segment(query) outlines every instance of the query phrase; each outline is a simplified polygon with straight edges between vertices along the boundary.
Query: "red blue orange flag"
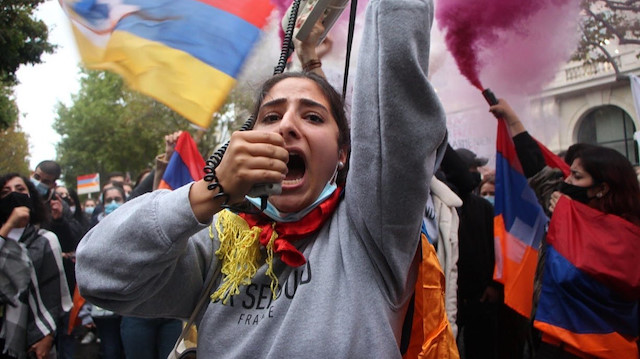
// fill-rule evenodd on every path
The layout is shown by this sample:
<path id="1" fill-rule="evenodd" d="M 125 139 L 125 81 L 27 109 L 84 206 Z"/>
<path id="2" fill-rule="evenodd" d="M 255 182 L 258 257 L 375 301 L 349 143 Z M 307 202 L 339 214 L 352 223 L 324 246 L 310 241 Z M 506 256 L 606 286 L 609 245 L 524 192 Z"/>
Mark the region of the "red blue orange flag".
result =
<path id="1" fill-rule="evenodd" d="M 615 215 L 605 214 L 575 201 L 562 197 L 555 206 L 547 237 L 548 244 L 541 292 L 533 325 L 543 333 L 543 341 L 553 344 L 563 342 L 565 350 L 582 357 L 613 358 L 638 358 L 637 338 L 639 333 L 638 322 L 638 300 L 640 296 L 640 272 L 636 264 L 640 256 L 640 228 Z"/>
<path id="2" fill-rule="evenodd" d="M 204 170 L 205 162 L 198 150 L 195 142 L 187 131 L 183 131 L 179 137 L 175 147 L 175 151 L 171 157 L 168 164 L 159 186 L 160 189 L 168 189 L 172 190 L 180 187 L 188 183 L 202 179 L 204 176 Z"/>
<path id="3" fill-rule="evenodd" d="M 538 258 L 538 252 L 543 239 L 548 218 L 539 203 L 523 172 L 521 164 L 516 153 L 514 144 L 508 131 L 504 120 L 498 120 L 497 141 L 494 219 L 495 263 L 494 279 L 504 285 L 505 303 L 526 318 L 531 316 L 534 280 Z"/>
<path id="4" fill-rule="evenodd" d="M 223 104 L 250 52 L 258 40 L 270 14 L 274 8 L 270 0 L 58 0 L 71 20 L 72 27 L 83 62 L 89 68 L 113 71 L 121 75 L 131 88 L 146 94 L 167 105 L 201 128 L 209 128 L 213 114 Z"/>
<path id="5" fill-rule="evenodd" d="M 100 176 L 98 172 L 93 174 L 89 174 L 85 175 L 77 176 L 77 192 L 80 196 L 80 194 L 84 194 L 96 192 L 100 192 Z"/>
<path id="6" fill-rule="evenodd" d="M 569 176 L 570 172 L 570 165 L 565 162 L 562 158 L 552 152 L 544 145 L 534 138 L 536 142 L 542 153 L 545 162 L 547 166 L 561 170 L 564 176 L 565 177 Z"/>

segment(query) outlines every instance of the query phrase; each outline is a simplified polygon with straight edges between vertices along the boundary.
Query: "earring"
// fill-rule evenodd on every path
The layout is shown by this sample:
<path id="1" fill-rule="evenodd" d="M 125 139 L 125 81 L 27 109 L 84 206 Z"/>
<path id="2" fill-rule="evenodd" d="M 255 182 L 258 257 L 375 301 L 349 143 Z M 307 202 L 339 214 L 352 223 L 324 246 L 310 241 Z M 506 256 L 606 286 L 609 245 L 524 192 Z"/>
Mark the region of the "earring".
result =
<path id="1" fill-rule="evenodd" d="M 344 168 L 344 163 L 341 161 L 339 161 L 338 164 L 338 169 L 340 169 Z"/>
<path id="2" fill-rule="evenodd" d="M 602 198 L 603 194 L 602 192 L 598 192 L 596 195 L 597 198 Z"/>

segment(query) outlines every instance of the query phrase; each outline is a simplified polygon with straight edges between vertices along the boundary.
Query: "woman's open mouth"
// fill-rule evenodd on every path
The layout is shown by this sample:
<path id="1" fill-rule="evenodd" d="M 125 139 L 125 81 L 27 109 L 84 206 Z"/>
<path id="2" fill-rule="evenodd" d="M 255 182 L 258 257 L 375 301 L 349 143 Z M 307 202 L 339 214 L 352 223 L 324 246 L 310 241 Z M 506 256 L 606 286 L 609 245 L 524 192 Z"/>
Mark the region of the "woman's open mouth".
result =
<path id="1" fill-rule="evenodd" d="M 306 165 L 303 157 L 296 153 L 289 153 L 289 160 L 287 164 L 288 170 L 286 177 L 283 182 L 283 186 L 294 186 L 302 181 L 303 178 L 306 171 Z"/>

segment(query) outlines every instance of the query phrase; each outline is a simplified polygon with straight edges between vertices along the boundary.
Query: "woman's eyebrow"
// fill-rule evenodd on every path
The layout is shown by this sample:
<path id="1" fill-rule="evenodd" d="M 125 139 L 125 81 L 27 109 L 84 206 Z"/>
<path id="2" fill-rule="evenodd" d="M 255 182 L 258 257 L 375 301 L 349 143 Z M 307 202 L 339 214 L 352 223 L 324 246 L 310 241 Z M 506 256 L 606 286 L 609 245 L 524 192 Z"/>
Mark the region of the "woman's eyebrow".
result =
<path id="1" fill-rule="evenodd" d="M 327 107 L 319 102 L 306 98 L 300 99 L 300 101 L 304 106 L 315 108 L 323 111 L 327 113 L 331 113 Z"/>
<path id="2" fill-rule="evenodd" d="M 318 102 L 308 98 L 302 98 L 297 101 L 300 101 L 304 106 L 319 108 L 328 111 L 328 109 L 322 104 Z M 263 103 L 260 107 L 261 111 L 263 108 L 277 106 L 287 102 L 289 100 L 286 98 L 278 98 Z"/>
<path id="3" fill-rule="evenodd" d="M 275 106 L 280 105 L 287 102 L 287 99 L 285 98 L 277 98 L 279 99 L 274 99 L 263 103 L 260 107 L 260 109 L 264 108 L 265 107 L 271 107 Z"/>
<path id="4" fill-rule="evenodd" d="M 322 104 L 313 100 L 307 98 L 303 98 L 299 100 L 302 104 L 307 106 L 312 107 L 320 108 L 326 111 L 328 111 L 328 109 Z"/>

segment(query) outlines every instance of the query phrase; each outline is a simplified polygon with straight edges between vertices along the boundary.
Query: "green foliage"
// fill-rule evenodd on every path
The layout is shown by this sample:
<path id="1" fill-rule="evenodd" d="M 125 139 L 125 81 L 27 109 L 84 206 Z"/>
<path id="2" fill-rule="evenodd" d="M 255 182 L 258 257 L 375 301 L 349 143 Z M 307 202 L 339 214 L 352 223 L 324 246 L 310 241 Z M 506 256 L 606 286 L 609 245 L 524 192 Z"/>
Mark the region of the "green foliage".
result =
<path id="1" fill-rule="evenodd" d="M 18 116 L 18 109 L 13 97 L 13 91 L 12 87 L 7 84 L 0 81 L 0 131 L 9 129 L 13 124 L 17 122 Z"/>
<path id="2" fill-rule="evenodd" d="M 11 172 L 17 172 L 25 176 L 29 175 L 29 168 L 28 137 L 21 129 L 17 121 L 8 128 L 0 131 L 0 146 L 3 150 L 3 154 L 0 158 L 0 174 Z"/>
<path id="3" fill-rule="evenodd" d="M 18 110 L 13 99 L 13 92 L 12 88 L 16 83 L 15 73 L 21 64 L 35 64 L 41 62 L 41 54 L 46 53 L 52 53 L 55 47 L 48 42 L 48 29 L 45 23 L 32 17 L 36 7 L 45 0 L 0 0 L 0 131 L 10 129 L 17 119 Z"/>
<path id="4" fill-rule="evenodd" d="M 68 107 L 63 104 L 58 103 L 57 114 L 53 127 L 61 136 L 61 140 L 57 145 L 57 160 L 63 168 L 63 180 L 72 187 L 76 182 L 76 177 L 80 175 L 99 172 L 104 180 L 107 173 L 115 171 L 129 172 L 134 179 L 145 168 L 153 167 L 155 156 L 164 151 L 164 136 L 179 130 L 188 130 L 199 143 L 199 150 L 205 159 L 212 153 L 222 139 L 216 134 L 220 131 L 232 131 L 239 128 L 248 116 L 248 110 L 252 100 L 248 90 L 240 86 L 233 90 L 227 102 L 215 116 L 210 129 L 203 131 L 198 131 L 185 119 L 164 105 L 146 96 L 127 88 L 123 81 L 118 75 L 102 71 L 84 70 L 79 93 L 72 96 L 73 104 Z"/>
<path id="5" fill-rule="evenodd" d="M 617 66 L 605 45 L 611 42 L 616 42 L 621 45 L 640 45 L 640 0 L 582 0 L 581 5 L 585 16 L 581 24 L 582 35 L 577 49 L 571 59 L 585 63 L 608 62 L 612 64 L 617 74 L 619 71 Z"/>
<path id="6" fill-rule="evenodd" d="M 76 176 L 91 173 L 100 172 L 103 179 L 108 172 L 118 171 L 129 172 L 133 178 L 142 170 L 153 165 L 155 156 L 164 150 L 163 138 L 167 134 L 187 127 L 187 122 L 177 114 L 158 102 L 127 88 L 119 76 L 108 72 L 92 71 L 85 71 L 81 81 L 81 88 L 78 94 L 73 96 L 73 104 L 69 107 L 59 103 L 53 128 L 63 137 L 56 147 L 59 161 L 64 170 L 64 182 L 72 185 L 76 183 Z"/>
<path id="7" fill-rule="evenodd" d="M 48 29 L 44 21 L 33 19 L 33 13 L 37 6 L 45 0 L 0 0 L 0 50 L 0 78 L 15 83 L 15 72 L 21 64 L 35 64 L 41 62 L 41 55 L 44 53 L 52 53 L 55 47 L 48 42 Z"/>
<path id="8" fill-rule="evenodd" d="M 221 145 L 228 140 L 231 133 L 239 129 L 249 117 L 251 113 L 254 99 L 252 92 L 245 84 L 238 84 L 230 93 L 225 103 L 214 116 L 210 130 L 202 134 L 201 139 L 198 144 L 199 151 L 202 153 L 205 160 Z"/>

